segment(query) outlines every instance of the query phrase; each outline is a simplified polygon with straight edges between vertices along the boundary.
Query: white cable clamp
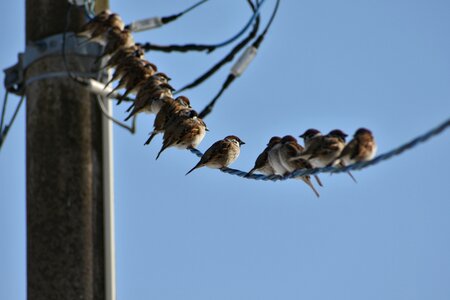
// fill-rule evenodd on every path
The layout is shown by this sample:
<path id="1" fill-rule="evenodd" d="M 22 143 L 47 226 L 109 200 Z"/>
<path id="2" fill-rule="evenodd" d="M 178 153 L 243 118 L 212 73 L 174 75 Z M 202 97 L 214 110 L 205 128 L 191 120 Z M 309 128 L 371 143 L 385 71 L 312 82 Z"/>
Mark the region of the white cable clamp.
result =
<path id="1" fill-rule="evenodd" d="M 159 17 L 152 17 L 154 18 L 149 18 L 132 22 L 129 27 L 130 31 L 136 32 L 153 29 L 157 28 L 163 25 L 162 19 Z"/>
<path id="2" fill-rule="evenodd" d="M 240 76 L 243 73 L 250 63 L 253 60 L 257 53 L 257 49 L 253 46 L 249 46 L 243 53 L 236 62 L 231 69 L 231 74 L 232 74 L 236 77 Z"/>
<path id="3" fill-rule="evenodd" d="M 102 83 L 96 80 L 90 78 L 90 79 L 87 80 L 87 84 L 88 84 L 90 90 L 94 93 L 102 96 L 105 97 L 113 90 L 111 86 L 107 86 L 105 89 L 105 84 Z"/>

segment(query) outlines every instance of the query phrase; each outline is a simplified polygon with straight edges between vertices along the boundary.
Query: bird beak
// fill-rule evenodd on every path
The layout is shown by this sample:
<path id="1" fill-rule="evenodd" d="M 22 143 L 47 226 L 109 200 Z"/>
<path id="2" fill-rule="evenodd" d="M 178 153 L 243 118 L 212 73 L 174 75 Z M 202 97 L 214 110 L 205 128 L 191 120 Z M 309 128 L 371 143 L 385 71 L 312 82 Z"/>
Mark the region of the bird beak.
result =
<path id="1" fill-rule="evenodd" d="M 246 143 L 242 141 L 241 140 L 240 145 L 244 145 Z"/>

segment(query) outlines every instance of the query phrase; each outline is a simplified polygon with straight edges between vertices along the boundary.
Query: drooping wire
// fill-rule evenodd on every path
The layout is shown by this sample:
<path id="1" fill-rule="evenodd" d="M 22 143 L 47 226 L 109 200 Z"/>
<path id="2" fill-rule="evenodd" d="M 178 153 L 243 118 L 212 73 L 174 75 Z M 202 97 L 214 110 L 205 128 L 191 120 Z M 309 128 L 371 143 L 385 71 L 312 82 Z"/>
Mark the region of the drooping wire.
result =
<path id="1" fill-rule="evenodd" d="M 250 41 L 254 39 L 256 35 L 259 28 L 260 18 L 259 15 L 255 21 L 253 29 L 246 38 L 239 43 L 223 58 L 207 71 L 190 83 L 177 90 L 175 94 L 176 95 L 188 89 L 192 89 L 202 83 L 218 71 L 222 67 L 227 63 L 232 62 L 236 54 L 247 45 Z M 255 7 L 251 1 L 251 0 L 247 1 L 253 12 L 255 11 Z"/>
<path id="2" fill-rule="evenodd" d="M 0 136 L 3 127 L 5 114 L 8 101 L 9 92 L 7 91 L 6 90 L 3 103 L 1 116 L 0 123 Z"/>
<path id="3" fill-rule="evenodd" d="M 230 73 L 223 84 L 221 88 L 214 98 L 210 101 L 200 113 L 199 116 L 200 118 L 204 118 L 211 112 L 215 105 L 217 101 L 223 93 L 231 84 L 245 69 L 246 67 L 254 57 L 256 54 L 256 52 L 259 47 L 264 39 L 264 38 L 272 24 L 273 21 L 277 13 L 280 2 L 280 0 L 277 0 L 273 11 L 269 21 L 263 31 L 258 37 L 255 41 L 250 47 L 254 49 L 249 49 L 248 48 L 249 52 L 244 52 L 243 57 L 245 61 L 246 66 L 243 66 L 242 71 L 236 71 L 232 69 Z M 244 56 L 248 55 L 248 57 Z"/>
<path id="4" fill-rule="evenodd" d="M 262 0 L 257 4 L 255 9 L 251 17 L 244 27 L 240 31 L 230 38 L 222 42 L 214 44 L 196 44 L 174 45 L 165 46 L 155 45 L 147 42 L 142 44 L 142 48 L 146 51 L 154 50 L 155 51 L 170 52 L 175 51 L 179 52 L 198 51 L 206 51 L 209 53 L 219 48 L 227 45 L 232 43 L 245 33 L 247 30 L 256 19 L 259 15 L 260 10 L 262 6 L 266 0 Z"/>
<path id="5" fill-rule="evenodd" d="M 6 139 L 8 133 L 13 124 L 20 109 L 25 97 L 25 95 L 22 95 L 18 104 L 17 105 L 12 117 L 9 123 L 3 127 L 4 112 L 6 104 L 5 102 L 5 104 L 2 111 L 2 118 L 0 130 L 1 130 L 0 135 L 0 149 L 1 149 L 3 144 Z M 6 100 L 7 98 L 7 93 L 9 92 L 6 92 Z"/>
<path id="6" fill-rule="evenodd" d="M 275 175 L 268 176 L 259 174 L 255 174 L 247 175 L 248 172 L 230 168 L 223 168 L 219 170 L 222 172 L 248 179 L 268 181 L 280 181 L 308 175 L 314 175 L 322 173 L 345 173 L 349 171 L 360 170 L 377 164 L 383 161 L 390 159 L 395 156 L 397 156 L 408 150 L 410 150 L 436 136 L 443 132 L 446 129 L 450 127 L 450 118 L 436 127 L 406 143 L 392 150 L 377 156 L 373 159 L 365 162 L 360 162 L 344 167 L 327 167 L 311 169 L 300 169 L 286 175 L 285 176 Z M 204 153 L 196 149 L 187 149 L 200 158 Z"/>

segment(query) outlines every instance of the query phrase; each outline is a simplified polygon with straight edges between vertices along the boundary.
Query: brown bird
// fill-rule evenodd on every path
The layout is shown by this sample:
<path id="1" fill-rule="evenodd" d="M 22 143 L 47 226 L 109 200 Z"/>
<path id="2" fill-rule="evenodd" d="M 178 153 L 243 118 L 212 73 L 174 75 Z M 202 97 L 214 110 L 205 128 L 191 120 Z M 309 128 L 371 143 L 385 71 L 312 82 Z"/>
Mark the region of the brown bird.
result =
<path id="1" fill-rule="evenodd" d="M 116 67 L 114 73 L 111 79 L 105 84 L 105 88 L 114 81 L 117 80 L 121 79 L 129 73 L 134 71 L 139 68 L 145 67 L 152 68 L 156 73 L 157 69 L 157 66 L 147 61 L 135 56 L 126 56 Z"/>
<path id="2" fill-rule="evenodd" d="M 365 128 L 359 128 L 355 133 L 353 138 L 345 147 L 337 159 L 333 163 L 333 165 L 347 166 L 354 163 L 371 160 L 375 155 L 377 150 L 377 146 L 371 131 Z"/>
<path id="3" fill-rule="evenodd" d="M 107 34 L 111 29 L 116 28 L 123 30 L 124 28 L 124 24 L 122 20 L 118 14 L 113 13 L 107 16 L 109 17 L 106 20 L 92 23 L 93 25 L 87 26 L 87 30 L 82 31 L 77 35 L 81 36 L 85 36 L 89 38 L 81 43 L 80 46 L 89 42 L 95 41 L 101 43 L 105 43 L 107 39 Z"/>
<path id="4" fill-rule="evenodd" d="M 311 128 L 311 129 L 306 130 L 303 134 L 298 137 L 303 138 L 305 150 L 306 150 L 310 147 L 311 143 L 314 143 L 315 141 L 319 141 L 322 136 L 321 132 L 316 129 Z"/>
<path id="5" fill-rule="evenodd" d="M 286 171 L 285 175 L 299 169 L 311 169 L 312 167 L 310 163 L 304 159 L 291 160 L 292 157 L 296 157 L 303 151 L 303 147 L 297 143 L 297 140 L 292 136 L 289 135 L 284 137 L 281 141 L 281 146 L 278 152 L 280 162 L 283 167 Z M 300 179 L 306 183 L 313 191 L 317 197 L 321 197 L 315 188 L 312 183 L 309 174 L 304 176 L 297 177 L 297 179 Z M 322 186 L 320 179 L 316 176 L 315 178 L 320 186 Z"/>
<path id="6" fill-rule="evenodd" d="M 265 175 L 275 175 L 274 170 L 269 163 L 268 156 L 269 151 L 277 144 L 281 142 L 281 137 L 275 136 L 269 140 L 269 141 L 266 148 L 263 151 L 257 158 L 255 162 L 254 167 L 247 173 L 246 177 L 248 177 L 254 173 L 256 171 L 258 171 Z"/>
<path id="7" fill-rule="evenodd" d="M 206 125 L 200 117 L 199 119 L 197 112 L 193 110 L 188 110 L 185 115 L 178 114 L 177 117 L 168 122 L 167 126 L 164 131 L 163 144 L 160 150 L 157 155 L 156 159 L 158 159 L 161 153 L 166 149 L 173 146 L 180 149 L 195 148 L 200 144 L 204 137 L 207 130 Z"/>
<path id="8" fill-rule="evenodd" d="M 190 103 L 188 98 L 184 96 L 179 96 L 174 100 L 169 97 L 163 97 L 161 100 L 164 104 L 161 109 L 156 115 L 154 122 L 154 128 L 150 136 L 144 145 L 148 145 L 157 134 L 163 133 L 170 123 L 173 122 L 177 118 L 181 118 L 184 116 L 188 116 L 191 109 Z"/>
<path id="9" fill-rule="evenodd" d="M 127 112 L 132 110 L 128 116 L 125 120 L 127 120 L 136 114 L 141 112 L 152 113 L 157 114 L 161 108 L 164 104 L 163 98 L 168 97 L 173 97 L 172 93 L 174 89 L 171 85 L 167 83 L 168 80 L 165 74 L 161 73 L 157 73 L 152 76 L 147 79 L 147 80 L 141 87 L 137 93 L 135 101 L 132 104 L 127 110 Z"/>
<path id="10" fill-rule="evenodd" d="M 107 10 L 105 10 L 96 15 L 95 17 L 81 27 L 81 30 L 76 34 L 79 36 L 90 38 L 92 34 L 98 27 L 103 26 L 103 25 L 107 20 L 111 13 L 111 11 Z"/>
<path id="11" fill-rule="evenodd" d="M 338 129 L 330 131 L 327 135 L 319 137 L 311 141 L 308 148 L 297 157 L 302 158 L 308 160 L 314 168 L 318 168 L 326 166 L 339 156 L 341 152 L 345 145 L 345 139 L 348 135 Z"/>
<path id="12" fill-rule="evenodd" d="M 144 52 L 142 48 L 137 44 L 136 44 L 129 47 L 122 47 L 120 48 L 110 57 L 108 61 L 103 68 L 111 68 L 115 67 L 128 57 L 133 57 L 133 56 L 140 60 L 145 58 L 144 57 Z"/>
<path id="13" fill-rule="evenodd" d="M 246 144 L 236 136 L 231 135 L 226 137 L 222 140 L 215 142 L 203 155 L 198 163 L 190 170 L 185 174 L 187 175 L 196 169 L 202 167 L 206 166 L 212 168 L 218 168 L 220 169 L 226 167 L 235 161 L 238 157 L 240 153 L 240 145 Z"/>
<path id="14" fill-rule="evenodd" d="M 130 31 L 126 29 L 122 30 L 115 27 L 108 31 L 106 40 L 106 44 L 102 55 L 101 55 L 96 59 L 95 63 L 97 63 L 103 58 L 116 52 L 120 49 L 126 49 L 130 47 L 135 45 L 134 40 L 132 36 Z"/>

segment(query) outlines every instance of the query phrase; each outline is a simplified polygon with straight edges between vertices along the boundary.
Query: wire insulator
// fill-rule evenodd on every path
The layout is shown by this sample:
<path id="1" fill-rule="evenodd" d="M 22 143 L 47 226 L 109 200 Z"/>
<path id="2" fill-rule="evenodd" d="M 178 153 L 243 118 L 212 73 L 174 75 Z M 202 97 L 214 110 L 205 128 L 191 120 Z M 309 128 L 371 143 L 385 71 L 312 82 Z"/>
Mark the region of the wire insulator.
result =
<path id="1" fill-rule="evenodd" d="M 246 69 L 250 63 L 255 57 L 257 53 L 257 49 L 253 46 L 249 46 L 243 53 L 232 67 L 230 72 L 236 77 L 240 76 Z"/>

